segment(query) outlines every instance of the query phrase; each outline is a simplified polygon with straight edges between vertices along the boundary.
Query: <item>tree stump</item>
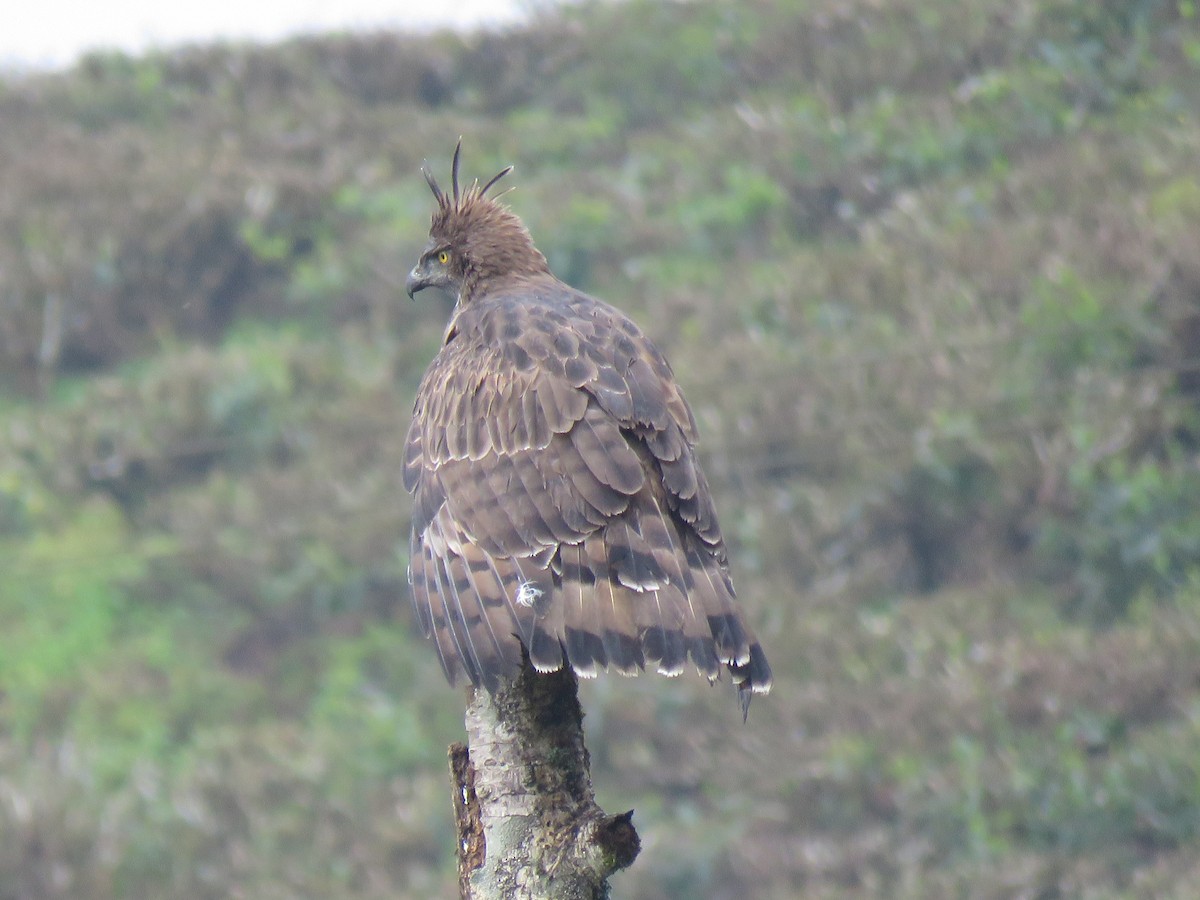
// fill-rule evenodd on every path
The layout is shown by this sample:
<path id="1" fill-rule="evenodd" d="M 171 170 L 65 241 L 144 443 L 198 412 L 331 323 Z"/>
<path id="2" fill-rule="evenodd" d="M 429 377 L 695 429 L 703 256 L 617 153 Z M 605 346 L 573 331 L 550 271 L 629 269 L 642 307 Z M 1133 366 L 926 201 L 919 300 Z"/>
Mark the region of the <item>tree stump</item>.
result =
<path id="1" fill-rule="evenodd" d="M 455 818 L 458 832 L 457 859 L 462 900 L 597 900 L 608 897 L 608 876 L 634 862 L 641 845 L 631 821 L 633 811 L 610 817 L 596 805 L 591 783 L 589 756 L 584 742 L 576 676 L 568 666 L 554 673 L 537 673 L 526 658 L 516 678 L 502 682 L 494 694 L 475 688 L 466 713 L 467 746 L 454 743 L 449 752 Z"/>

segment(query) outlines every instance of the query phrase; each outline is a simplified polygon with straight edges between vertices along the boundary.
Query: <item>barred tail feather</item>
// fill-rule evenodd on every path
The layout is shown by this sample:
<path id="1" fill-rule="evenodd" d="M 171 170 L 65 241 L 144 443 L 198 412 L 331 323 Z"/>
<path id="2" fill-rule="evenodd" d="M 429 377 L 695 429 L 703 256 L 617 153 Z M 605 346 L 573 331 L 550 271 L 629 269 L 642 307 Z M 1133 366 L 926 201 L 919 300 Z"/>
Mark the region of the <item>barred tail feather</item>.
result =
<path id="1" fill-rule="evenodd" d="M 598 673 L 584 624 L 585 617 L 596 601 L 593 574 L 583 561 L 583 544 L 569 544 L 560 547 L 560 571 L 564 620 L 564 641 L 567 659 L 572 668 L 579 677 L 594 678 Z"/>
<path id="2" fill-rule="evenodd" d="M 452 686 L 457 682 L 461 652 L 454 641 L 446 613 L 443 599 L 439 592 L 434 574 L 435 561 L 432 553 L 428 546 L 422 546 L 420 555 L 414 558 L 414 562 L 419 561 L 419 572 L 414 572 L 414 601 L 425 607 L 438 656 L 447 679 Z"/>
<path id="3" fill-rule="evenodd" d="M 433 634 L 433 622 L 426 587 L 424 566 L 425 562 L 424 549 L 417 539 L 417 534 L 414 529 L 410 542 L 408 577 L 411 604 L 422 636 L 429 640 Z"/>
<path id="4" fill-rule="evenodd" d="M 449 634 L 468 677 L 472 683 L 477 685 L 482 683 L 482 672 L 459 602 L 453 597 L 444 568 L 444 561 L 435 555 L 431 562 L 434 583 L 444 612 L 443 618 L 445 631 Z"/>
<path id="5" fill-rule="evenodd" d="M 638 606 L 646 602 L 646 587 L 661 580 L 650 570 L 638 571 L 635 563 L 631 577 L 623 576 L 615 554 L 613 536 L 620 530 L 623 536 L 617 543 L 632 560 L 642 552 L 634 544 L 638 538 L 625 521 L 626 517 L 610 525 L 603 533 L 603 539 L 598 535 L 592 539 L 592 552 L 598 565 L 605 567 L 607 584 L 603 596 L 597 590 L 598 630 L 610 665 L 624 675 L 635 675 L 645 667 L 645 656 L 636 620 Z"/>
<path id="6" fill-rule="evenodd" d="M 712 632 L 708 623 L 704 603 L 696 603 L 696 579 L 691 567 L 691 563 L 683 549 L 686 540 L 679 532 L 675 519 L 667 513 L 658 498 L 652 494 L 645 494 L 634 511 L 641 531 L 647 543 L 652 547 L 655 563 L 667 577 L 667 589 L 677 591 L 675 602 L 681 611 L 683 633 L 684 653 L 691 658 L 698 671 L 712 682 L 720 676 L 720 665 L 715 652 Z"/>
<path id="7" fill-rule="evenodd" d="M 768 694 L 772 688 L 773 677 L 763 649 L 756 639 L 751 636 L 750 654 L 748 663 L 743 666 L 731 666 L 731 674 L 738 691 L 738 695 L 744 722 L 748 717 L 748 711 L 753 694 Z"/>

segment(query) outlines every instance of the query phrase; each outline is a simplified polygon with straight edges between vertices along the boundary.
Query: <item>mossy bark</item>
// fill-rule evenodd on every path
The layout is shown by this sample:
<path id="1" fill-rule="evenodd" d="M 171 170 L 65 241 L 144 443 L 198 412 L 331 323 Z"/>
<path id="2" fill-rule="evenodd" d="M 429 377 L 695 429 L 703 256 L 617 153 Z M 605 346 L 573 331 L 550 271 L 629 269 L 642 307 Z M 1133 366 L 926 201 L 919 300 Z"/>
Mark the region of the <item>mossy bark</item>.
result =
<path id="1" fill-rule="evenodd" d="M 597 900 L 608 896 L 608 876 L 632 863 L 641 847 L 631 820 L 632 811 L 611 817 L 596 805 L 590 779 L 589 756 L 584 743 L 576 677 L 569 668 L 553 673 L 537 673 L 526 660 L 516 679 L 503 682 L 495 694 L 476 689 L 465 713 L 468 745 L 456 744 L 449 748 L 454 807 L 459 836 L 458 853 L 460 894 L 466 900 Z"/>

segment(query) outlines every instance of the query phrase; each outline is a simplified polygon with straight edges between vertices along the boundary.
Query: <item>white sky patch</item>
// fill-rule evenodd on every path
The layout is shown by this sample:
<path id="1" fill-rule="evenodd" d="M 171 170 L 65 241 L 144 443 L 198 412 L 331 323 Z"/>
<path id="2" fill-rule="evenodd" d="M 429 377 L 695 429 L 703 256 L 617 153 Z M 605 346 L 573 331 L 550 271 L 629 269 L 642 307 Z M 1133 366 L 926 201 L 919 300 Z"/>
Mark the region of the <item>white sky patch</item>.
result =
<path id="1" fill-rule="evenodd" d="M 423 31 L 447 27 L 459 29 L 502 26 L 520 21 L 538 3 L 527 0 L 346 0 L 333 5 L 326 0 L 178 0 L 108 0 L 102 3 L 80 3 L 76 0 L 39 0 L 9 10 L 0 27 L 0 67 L 7 69 L 40 69 L 68 67 L 83 52 L 100 49 L 116 49 L 132 53 L 184 44 L 214 42 L 223 39 L 269 42 L 296 35 L 338 31 L 404 30 Z"/>

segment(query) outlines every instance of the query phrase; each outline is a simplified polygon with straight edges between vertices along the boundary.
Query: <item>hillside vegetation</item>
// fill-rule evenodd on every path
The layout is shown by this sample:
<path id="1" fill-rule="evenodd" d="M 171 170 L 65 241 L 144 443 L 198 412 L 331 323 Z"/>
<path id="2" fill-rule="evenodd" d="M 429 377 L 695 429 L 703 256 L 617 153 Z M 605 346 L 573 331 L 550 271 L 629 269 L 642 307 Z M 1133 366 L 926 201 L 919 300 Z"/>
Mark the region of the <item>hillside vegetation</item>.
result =
<path id="1" fill-rule="evenodd" d="M 266 47 L 212 45 L 141 57 L 94 54 L 66 73 L 8 78 L 0 92 L 0 898 L 421 898 L 453 894 L 453 839 L 444 748 L 460 736 L 463 704 L 410 622 L 405 577 L 409 505 L 400 483 L 401 443 L 416 382 L 440 340 L 447 304 L 403 297 L 403 279 L 423 242 L 432 200 L 417 168 L 425 157 L 443 180 L 458 135 L 471 178 L 516 163 L 509 199 L 561 277 L 628 310 L 666 351 L 694 407 L 739 589 L 778 675 L 743 728 L 729 684 L 608 677 L 583 686 L 598 799 L 610 811 L 634 807 L 644 855 L 614 886 L 621 898 L 1195 897 L 1200 890 L 1200 17 L 1193 0 L 695 0 L 685 3 L 630 0 L 543 11 L 524 27 L 498 34 L 333 36 Z"/>

